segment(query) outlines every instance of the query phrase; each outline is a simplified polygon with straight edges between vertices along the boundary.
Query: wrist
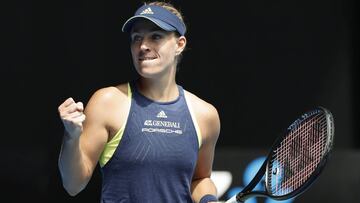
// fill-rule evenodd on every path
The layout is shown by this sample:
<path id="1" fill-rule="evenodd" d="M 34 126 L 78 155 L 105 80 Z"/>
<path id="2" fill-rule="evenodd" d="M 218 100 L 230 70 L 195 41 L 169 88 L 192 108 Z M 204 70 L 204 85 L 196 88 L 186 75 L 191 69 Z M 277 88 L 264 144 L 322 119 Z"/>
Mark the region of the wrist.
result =
<path id="1" fill-rule="evenodd" d="M 217 202 L 218 200 L 218 199 L 215 195 L 209 194 L 204 195 L 200 200 L 199 203 L 204 203 L 213 202 Z"/>
<path id="2" fill-rule="evenodd" d="M 63 137 L 63 141 L 66 142 L 70 142 L 70 143 L 78 141 L 78 140 L 80 136 L 70 134 L 69 132 L 65 130 Z"/>

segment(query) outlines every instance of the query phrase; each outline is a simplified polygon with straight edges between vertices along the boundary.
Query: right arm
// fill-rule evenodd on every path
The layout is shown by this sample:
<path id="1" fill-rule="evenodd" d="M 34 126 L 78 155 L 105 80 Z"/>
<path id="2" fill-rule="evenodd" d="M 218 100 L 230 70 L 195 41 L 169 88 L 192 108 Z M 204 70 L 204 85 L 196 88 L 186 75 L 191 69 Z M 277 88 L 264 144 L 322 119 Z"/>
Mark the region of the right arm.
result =
<path id="1" fill-rule="evenodd" d="M 89 181 L 98 162 L 100 156 L 109 138 L 109 120 L 112 116 L 109 110 L 115 108 L 113 105 L 114 96 L 113 91 L 104 90 L 98 91 L 92 96 L 84 110 L 81 102 L 76 103 L 72 98 L 67 99 L 64 103 L 59 106 L 59 114 L 64 125 L 65 131 L 62 145 L 59 157 L 58 164 L 64 188 L 72 196 L 74 196 L 84 189 Z"/>

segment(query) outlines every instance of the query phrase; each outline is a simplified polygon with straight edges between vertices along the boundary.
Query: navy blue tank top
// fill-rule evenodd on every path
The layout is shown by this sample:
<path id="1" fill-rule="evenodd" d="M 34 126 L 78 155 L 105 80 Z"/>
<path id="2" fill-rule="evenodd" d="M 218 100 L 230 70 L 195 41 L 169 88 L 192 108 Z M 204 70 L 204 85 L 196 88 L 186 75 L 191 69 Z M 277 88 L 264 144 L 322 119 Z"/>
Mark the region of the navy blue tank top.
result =
<path id="1" fill-rule="evenodd" d="M 179 95 L 176 100 L 169 102 L 158 102 L 150 100 L 141 94 L 136 88 L 135 83 L 131 83 L 132 97 L 130 110 L 122 138 L 113 155 L 107 163 L 101 168 L 103 179 L 101 199 L 102 203 L 173 203 L 192 203 L 190 188 L 193 175 L 197 160 L 199 145 L 198 136 L 188 107 L 185 98 L 183 88 L 178 85 Z"/>

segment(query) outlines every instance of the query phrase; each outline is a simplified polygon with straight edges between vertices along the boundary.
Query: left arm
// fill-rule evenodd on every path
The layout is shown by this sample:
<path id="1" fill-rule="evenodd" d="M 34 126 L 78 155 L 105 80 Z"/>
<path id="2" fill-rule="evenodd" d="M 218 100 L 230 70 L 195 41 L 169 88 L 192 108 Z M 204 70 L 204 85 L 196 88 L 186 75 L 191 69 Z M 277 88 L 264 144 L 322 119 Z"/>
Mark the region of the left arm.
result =
<path id="1" fill-rule="evenodd" d="M 216 143 L 219 136 L 220 130 L 220 122 L 218 114 L 215 108 L 211 105 L 206 103 L 203 107 L 199 107 L 198 105 L 194 105 L 195 109 L 195 113 L 200 129 L 202 137 L 202 144 L 199 151 L 198 159 L 193 178 L 191 186 L 192 197 L 194 202 L 198 203 L 203 196 L 209 194 L 217 196 L 217 191 L 216 187 L 213 182 L 210 178 L 211 175 L 213 162 Z"/>

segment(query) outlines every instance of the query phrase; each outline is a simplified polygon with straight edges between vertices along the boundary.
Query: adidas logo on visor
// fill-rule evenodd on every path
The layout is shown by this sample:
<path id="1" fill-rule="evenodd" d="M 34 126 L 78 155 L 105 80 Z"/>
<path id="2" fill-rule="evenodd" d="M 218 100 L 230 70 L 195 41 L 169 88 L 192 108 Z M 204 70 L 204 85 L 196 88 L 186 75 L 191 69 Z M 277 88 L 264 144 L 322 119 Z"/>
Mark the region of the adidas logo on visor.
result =
<path id="1" fill-rule="evenodd" d="M 167 116 L 164 111 L 160 111 L 157 115 L 156 117 L 161 118 L 167 118 Z"/>
<path id="2" fill-rule="evenodd" d="M 147 8 L 141 12 L 140 15 L 147 14 L 154 14 L 152 10 L 150 9 L 152 8 Z"/>

